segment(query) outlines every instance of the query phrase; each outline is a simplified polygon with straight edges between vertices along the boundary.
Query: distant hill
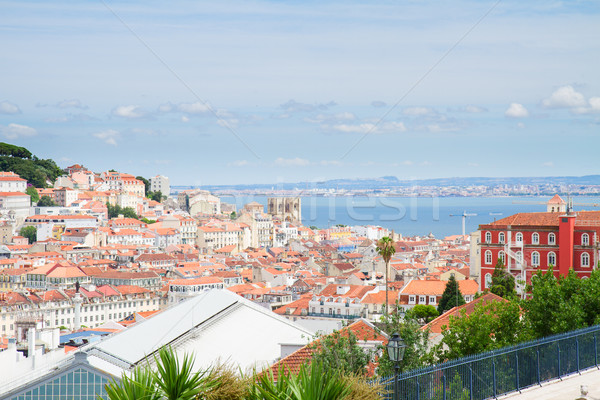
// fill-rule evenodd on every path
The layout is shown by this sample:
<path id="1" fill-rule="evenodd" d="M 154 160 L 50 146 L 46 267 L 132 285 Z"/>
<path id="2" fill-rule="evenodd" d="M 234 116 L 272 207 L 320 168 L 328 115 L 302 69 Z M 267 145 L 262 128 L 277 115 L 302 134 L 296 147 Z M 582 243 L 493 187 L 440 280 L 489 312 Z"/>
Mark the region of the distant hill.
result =
<path id="1" fill-rule="evenodd" d="M 65 174 L 52 159 L 39 159 L 28 150 L 26 148 L 0 142 L 0 171 L 8 171 L 13 172 L 21 176 L 21 178 L 25 179 L 32 185 L 38 188 L 46 188 L 49 182 L 53 183 L 57 177 Z"/>
<path id="2" fill-rule="evenodd" d="M 541 185 L 546 184 L 563 185 L 600 185 L 600 175 L 589 175 L 580 177 L 572 176 L 546 177 L 462 177 L 410 180 L 401 180 L 393 176 L 386 176 L 378 178 L 360 179 L 337 179 L 315 182 L 306 182 L 263 184 L 214 185 L 201 186 L 206 190 L 269 190 L 273 188 L 282 190 L 305 189 L 339 189 L 354 190 L 369 189 L 373 190 L 415 186 L 447 187 L 452 186 L 460 187 L 477 186 L 486 186 L 491 187 L 501 185 Z M 172 186 L 176 190 L 182 190 L 195 188 L 191 186 Z"/>

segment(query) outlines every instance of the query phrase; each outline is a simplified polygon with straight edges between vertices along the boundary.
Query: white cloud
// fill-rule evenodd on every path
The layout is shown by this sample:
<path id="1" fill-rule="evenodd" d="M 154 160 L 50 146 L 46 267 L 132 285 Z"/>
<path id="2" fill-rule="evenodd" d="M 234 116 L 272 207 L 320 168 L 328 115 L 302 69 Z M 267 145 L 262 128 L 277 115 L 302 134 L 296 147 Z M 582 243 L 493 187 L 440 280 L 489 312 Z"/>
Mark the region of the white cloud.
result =
<path id="1" fill-rule="evenodd" d="M 37 135 L 37 131 L 33 128 L 28 126 L 17 124 L 11 123 L 6 126 L 0 126 L 0 131 L 6 138 L 11 139 L 16 139 L 22 137 L 29 137 Z"/>
<path id="2" fill-rule="evenodd" d="M 229 165 L 227 166 L 242 167 L 250 165 L 248 164 L 250 163 L 246 160 L 237 160 L 227 164 Z"/>
<path id="3" fill-rule="evenodd" d="M 409 160 L 406 160 L 404 161 L 400 164 L 407 166 L 412 166 L 414 163 L 413 162 Z"/>
<path id="4" fill-rule="evenodd" d="M 576 114 L 585 114 L 600 113 L 600 97 L 591 97 L 588 102 L 589 105 L 584 107 L 577 107 L 570 110 Z"/>
<path id="5" fill-rule="evenodd" d="M 20 109 L 17 105 L 7 101 L 3 101 L 1 102 L 0 103 L 0 114 L 8 114 L 10 115 L 22 113 Z"/>
<path id="6" fill-rule="evenodd" d="M 529 112 L 528 111 L 522 104 L 516 103 L 511 103 L 509 107 L 505 112 L 505 116 L 509 118 L 524 118 L 529 116 Z"/>
<path id="7" fill-rule="evenodd" d="M 550 161 L 549 162 L 545 162 L 541 165 L 544 167 L 554 167 L 554 163 Z"/>
<path id="8" fill-rule="evenodd" d="M 473 105 L 468 105 L 464 107 L 464 111 L 470 113 L 480 113 L 485 112 L 488 110 L 485 108 Z"/>
<path id="9" fill-rule="evenodd" d="M 170 102 L 167 102 L 167 103 L 159 105 L 157 110 L 158 110 L 159 113 L 168 113 L 174 111 L 176 108 L 176 106 Z"/>
<path id="10" fill-rule="evenodd" d="M 426 115 L 435 114 L 435 110 L 432 109 L 427 107 L 410 107 L 405 109 L 401 112 L 405 115 L 414 116 L 422 116 Z"/>
<path id="11" fill-rule="evenodd" d="M 63 109 L 66 108 L 74 108 L 85 109 L 89 108 L 80 101 L 81 100 L 75 99 L 67 99 L 69 100 L 64 100 L 56 104 L 56 107 Z"/>
<path id="12" fill-rule="evenodd" d="M 330 127 L 332 130 L 344 133 L 353 133 L 372 134 L 391 133 L 402 132 L 406 131 L 405 123 L 393 121 L 391 122 L 387 122 L 377 125 L 373 123 L 351 124 L 337 124 Z"/>
<path id="13" fill-rule="evenodd" d="M 119 117 L 127 118 L 131 119 L 140 118 L 145 115 L 139 106 L 135 105 L 128 105 L 126 106 L 119 106 L 112 110 L 112 114 Z"/>
<path id="14" fill-rule="evenodd" d="M 193 103 L 180 103 L 178 106 L 178 110 L 185 113 L 192 114 L 202 114 L 206 113 L 210 111 L 210 107 L 206 104 L 201 102 L 197 102 Z"/>
<path id="15" fill-rule="evenodd" d="M 117 144 L 116 140 L 120 137 L 120 133 L 118 131 L 111 129 L 109 129 L 93 134 L 93 136 L 104 141 L 107 144 L 111 145 L 116 146 Z"/>
<path id="16" fill-rule="evenodd" d="M 521 122 L 519 122 L 518 124 L 517 122 L 517 127 L 521 129 L 525 128 L 525 124 Z"/>
<path id="17" fill-rule="evenodd" d="M 287 159 L 283 158 L 280 157 L 275 160 L 275 164 L 276 166 L 287 167 L 302 167 L 310 165 L 310 163 L 308 160 L 296 157 L 296 158 Z"/>
<path id="18" fill-rule="evenodd" d="M 190 121 L 190 118 L 186 116 L 182 116 L 181 119 L 182 122 L 186 123 Z"/>
<path id="19" fill-rule="evenodd" d="M 586 106 L 585 97 L 580 93 L 575 91 L 573 87 L 569 85 L 558 88 L 549 98 L 543 100 L 542 103 L 543 107 L 548 108 L 569 108 L 582 107 Z"/>

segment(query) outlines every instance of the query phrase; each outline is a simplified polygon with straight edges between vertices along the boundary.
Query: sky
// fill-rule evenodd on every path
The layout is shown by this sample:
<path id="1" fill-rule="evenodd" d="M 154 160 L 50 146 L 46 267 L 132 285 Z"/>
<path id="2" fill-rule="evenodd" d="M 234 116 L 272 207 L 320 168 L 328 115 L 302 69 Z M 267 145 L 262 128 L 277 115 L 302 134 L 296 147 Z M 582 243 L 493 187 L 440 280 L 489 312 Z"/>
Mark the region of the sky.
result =
<path id="1" fill-rule="evenodd" d="M 392 175 L 402 179 L 481 176 L 576 176 L 599 173 L 598 149 L 600 142 L 600 2 L 594 1 L 374 1 L 127 1 L 1 1 L 0 7 L 0 140 L 27 148 L 40 158 L 53 158 L 62 168 L 79 162 L 97 173 L 111 169 L 148 177 L 160 174 L 169 177 L 172 185 L 203 185 L 313 181 L 340 178 L 366 178 Z"/>

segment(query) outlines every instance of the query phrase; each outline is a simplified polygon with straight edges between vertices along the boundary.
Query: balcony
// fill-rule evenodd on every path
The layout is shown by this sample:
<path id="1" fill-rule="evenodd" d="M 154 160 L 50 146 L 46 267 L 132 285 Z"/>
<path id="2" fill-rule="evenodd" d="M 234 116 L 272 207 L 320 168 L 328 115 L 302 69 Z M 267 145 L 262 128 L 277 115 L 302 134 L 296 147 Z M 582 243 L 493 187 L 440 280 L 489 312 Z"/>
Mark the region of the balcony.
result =
<path id="1" fill-rule="evenodd" d="M 316 313 L 310 313 L 309 311 L 308 316 L 317 317 L 327 318 L 344 319 L 357 319 L 361 317 L 357 315 L 350 315 L 336 314 Z"/>

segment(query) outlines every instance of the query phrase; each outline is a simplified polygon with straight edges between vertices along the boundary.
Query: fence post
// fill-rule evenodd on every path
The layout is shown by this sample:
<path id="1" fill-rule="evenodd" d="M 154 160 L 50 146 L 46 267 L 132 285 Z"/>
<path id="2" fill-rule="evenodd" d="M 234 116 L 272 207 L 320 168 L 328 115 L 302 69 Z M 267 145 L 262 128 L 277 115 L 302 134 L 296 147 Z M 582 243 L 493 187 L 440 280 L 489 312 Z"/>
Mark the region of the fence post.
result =
<path id="1" fill-rule="evenodd" d="M 469 365 L 470 377 L 469 386 L 470 400 L 473 400 L 473 373 L 472 368 L 470 363 Z"/>
<path id="2" fill-rule="evenodd" d="M 417 375 L 416 379 L 417 389 L 417 400 L 420 400 L 420 389 L 419 378 Z"/>
<path id="3" fill-rule="evenodd" d="M 515 351 L 515 358 L 516 364 L 515 368 L 516 374 L 516 388 L 519 393 L 521 393 L 520 389 L 519 378 L 519 366 L 518 355 L 518 351 L 519 350 Z"/>
<path id="4" fill-rule="evenodd" d="M 446 377 L 445 372 L 442 376 L 443 390 L 443 400 L 447 400 L 446 393 Z"/>
<path id="5" fill-rule="evenodd" d="M 576 339 L 576 351 L 577 367 L 577 371 L 581 376 L 580 367 L 580 356 L 579 341 L 577 336 Z"/>
<path id="6" fill-rule="evenodd" d="M 537 355 L 537 379 L 538 385 L 540 385 L 541 386 L 540 361 L 539 346 L 536 351 Z"/>
<path id="7" fill-rule="evenodd" d="M 496 372 L 496 368 L 495 357 L 492 361 L 493 363 L 492 368 L 493 366 L 493 392 L 494 398 L 498 399 L 497 398 L 497 387 Z"/>
<path id="8" fill-rule="evenodd" d="M 594 336 L 594 355 L 595 365 L 596 365 L 598 369 L 600 369 L 599 365 L 598 367 L 597 352 L 597 337 L 595 333 Z"/>
<path id="9" fill-rule="evenodd" d="M 560 353 L 561 355 L 560 348 L 560 343 L 561 342 L 557 341 L 557 345 L 558 359 L 558 378 L 562 381 L 561 374 L 561 370 Z"/>

